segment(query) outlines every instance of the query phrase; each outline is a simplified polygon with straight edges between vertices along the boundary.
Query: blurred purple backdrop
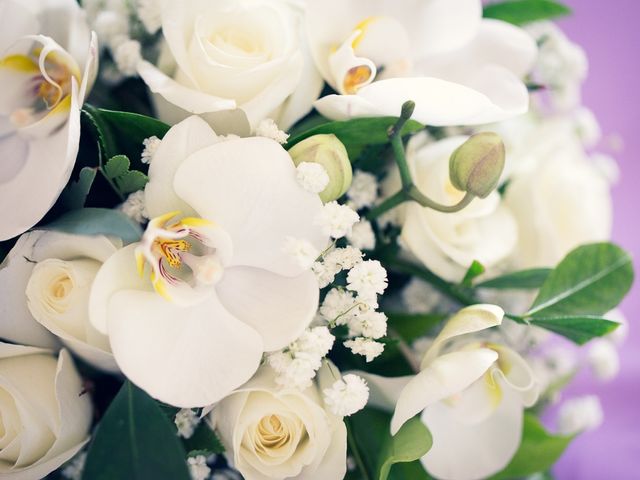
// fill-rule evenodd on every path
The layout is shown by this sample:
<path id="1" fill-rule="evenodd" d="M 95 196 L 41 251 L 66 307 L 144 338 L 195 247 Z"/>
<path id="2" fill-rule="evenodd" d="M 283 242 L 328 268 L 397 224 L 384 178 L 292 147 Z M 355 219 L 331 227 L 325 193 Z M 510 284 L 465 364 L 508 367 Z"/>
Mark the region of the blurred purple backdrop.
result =
<path id="1" fill-rule="evenodd" d="M 613 192 L 615 213 L 613 240 L 633 253 L 636 272 L 640 272 L 640 31 L 638 24 L 640 5 L 637 0 L 564 0 L 574 11 L 573 16 L 558 22 L 571 39 L 583 46 L 589 58 L 590 68 L 584 91 L 584 103 L 594 111 L 599 120 L 605 137 L 612 134 L 620 135 L 624 141 L 623 151 L 614 154 L 620 165 L 621 177 Z M 597 430 L 583 435 L 576 439 L 566 452 L 554 471 L 558 480 L 628 480 L 640 478 L 640 327 L 637 322 L 640 312 L 640 281 L 638 281 L 622 306 L 630 325 L 629 336 L 621 351 L 621 374 L 614 380 L 606 384 L 599 383 L 587 374 L 581 375 L 564 394 L 563 399 L 593 392 L 600 396 L 605 414 L 604 424 Z M 605 140 L 599 150 L 607 152 Z"/>

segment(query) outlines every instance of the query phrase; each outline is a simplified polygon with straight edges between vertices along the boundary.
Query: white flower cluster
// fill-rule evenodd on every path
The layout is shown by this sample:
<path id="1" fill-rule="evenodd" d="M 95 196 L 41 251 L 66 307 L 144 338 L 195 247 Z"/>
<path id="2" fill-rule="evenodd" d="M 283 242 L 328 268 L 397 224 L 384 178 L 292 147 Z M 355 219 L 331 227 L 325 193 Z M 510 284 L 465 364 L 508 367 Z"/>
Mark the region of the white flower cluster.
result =
<path id="1" fill-rule="evenodd" d="M 297 340 L 281 351 L 269 354 L 266 362 L 277 372 L 276 383 L 282 387 L 303 390 L 311 386 L 312 381 L 322 364 L 322 360 L 332 348 L 335 338 L 326 326 L 318 326 L 306 330 Z"/>
<path id="2" fill-rule="evenodd" d="M 87 452 L 83 451 L 78 454 L 62 468 L 61 472 L 62 476 L 70 480 L 81 480 L 87 456 Z"/>
<path id="3" fill-rule="evenodd" d="M 196 413 L 191 409 L 182 409 L 178 411 L 175 417 L 174 422 L 178 430 L 178 436 L 187 439 L 191 437 L 194 433 L 197 426 L 200 422 L 200 419 Z"/>
<path id="4" fill-rule="evenodd" d="M 146 164 L 150 164 L 156 152 L 162 141 L 157 136 L 152 136 L 142 141 L 144 148 L 141 156 L 141 161 Z"/>
<path id="5" fill-rule="evenodd" d="M 330 236 L 335 239 L 342 238 L 350 233 L 354 224 L 359 221 L 360 217 L 352 208 L 346 205 L 341 205 L 335 200 L 324 205 L 323 209 L 315 220 L 315 223 L 320 226 L 325 234 Z"/>
<path id="6" fill-rule="evenodd" d="M 341 379 L 336 381 L 330 388 L 324 389 L 323 393 L 325 403 L 334 414 L 340 416 L 349 416 L 363 409 L 367 403 L 369 396 L 369 388 L 363 378 L 353 374 L 347 374 Z"/>
<path id="7" fill-rule="evenodd" d="M 256 129 L 255 134 L 256 136 L 269 138 L 281 144 L 285 144 L 287 141 L 290 135 L 280 129 L 273 119 L 267 118 L 259 123 Z"/>
<path id="8" fill-rule="evenodd" d="M 564 402 L 560 408 L 558 415 L 558 428 L 560 433 L 568 435 L 596 429 L 602 423 L 604 415 L 601 404 L 598 397 L 594 395 L 585 395 L 585 396 L 573 398 Z"/>
<path id="9" fill-rule="evenodd" d="M 144 223 L 149 218 L 146 208 L 144 190 L 140 190 L 130 194 L 126 200 L 120 205 L 119 210 L 123 212 L 126 216 L 139 223 Z"/>
<path id="10" fill-rule="evenodd" d="M 321 164 L 313 162 L 302 162 L 298 165 L 297 170 L 296 177 L 301 186 L 307 191 L 314 193 L 320 193 L 326 188 L 330 181 L 329 175 L 326 170 Z"/>
<path id="11" fill-rule="evenodd" d="M 376 177 L 370 173 L 357 170 L 354 173 L 352 183 L 346 195 L 349 200 L 349 205 L 355 210 L 359 210 L 363 208 L 372 206 L 375 202 L 378 196 L 378 185 Z"/>
<path id="12" fill-rule="evenodd" d="M 187 462 L 189 469 L 190 475 L 192 480 L 207 480 L 211 473 L 211 468 L 207 464 L 207 460 L 205 456 L 201 455 L 196 456 L 187 458 Z"/>
<path id="13" fill-rule="evenodd" d="M 321 288 L 324 288 L 334 281 L 336 275 L 344 270 L 349 270 L 362 261 L 363 257 L 363 253 L 358 249 L 352 246 L 348 246 L 343 248 L 334 248 L 324 255 L 321 261 L 315 262 L 312 267 Z"/>

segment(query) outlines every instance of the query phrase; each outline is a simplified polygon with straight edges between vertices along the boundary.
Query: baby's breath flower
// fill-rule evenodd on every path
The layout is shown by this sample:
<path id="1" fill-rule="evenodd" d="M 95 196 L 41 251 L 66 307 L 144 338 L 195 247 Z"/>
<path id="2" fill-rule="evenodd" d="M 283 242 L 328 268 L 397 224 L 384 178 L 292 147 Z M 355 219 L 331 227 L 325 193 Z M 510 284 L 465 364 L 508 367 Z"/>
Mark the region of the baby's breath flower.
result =
<path id="1" fill-rule="evenodd" d="M 144 149 L 142 153 L 141 158 L 142 163 L 150 164 L 161 142 L 159 138 L 155 136 L 148 137 L 143 142 Z"/>
<path id="2" fill-rule="evenodd" d="M 137 66 L 141 59 L 141 46 L 139 41 L 129 39 L 119 44 L 114 50 L 113 54 L 116 65 L 120 72 L 128 76 L 132 76 L 136 74 L 137 70 Z"/>
<path id="3" fill-rule="evenodd" d="M 595 339 L 589 344 L 588 357 L 588 362 L 592 371 L 597 378 L 605 381 L 613 379 L 618 374 L 620 367 L 620 362 L 618 352 L 614 345 L 608 339 Z"/>
<path id="4" fill-rule="evenodd" d="M 137 0 L 137 15 L 140 20 L 149 34 L 154 34 L 161 28 L 162 24 L 161 11 L 162 13 L 162 0 Z"/>
<path id="5" fill-rule="evenodd" d="M 139 223 L 144 223 L 148 216 L 146 209 L 144 191 L 140 190 L 130 194 L 124 203 L 120 205 L 119 210 L 123 212 L 128 217 Z"/>
<path id="6" fill-rule="evenodd" d="M 371 298 L 378 294 L 382 294 L 387 286 L 387 273 L 378 260 L 368 260 L 355 265 L 349 272 L 347 278 L 347 289 L 355 292 L 360 296 L 364 298 Z"/>
<path id="7" fill-rule="evenodd" d="M 307 191 L 314 193 L 320 193 L 326 188 L 329 183 L 330 179 L 324 167 L 320 163 L 305 162 L 301 162 L 297 167 L 296 177 L 301 186 Z"/>
<path id="8" fill-rule="evenodd" d="M 178 430 L 178 436 L 188 439 L 192 436 L 196 428 L 200 421 L 197 415 L 193 410 L 189 409 L 182 409 L 178 411 L 175 417 L 174 422 Z"/>
<path id="9" fill-rule="evenodd" d="M 376 200 L 378 192 L 378 184 L 375 176 L 369 173 L 358 170 L 354 172 L 352 183 L 347 193 L 348 198 L 355 211 L 365 207 L 370 207 Z"/>
<path id="10" fill-rule="evenodd" d="M 377 342 L 374 340 L 362 337 L 359 337 L 354 339 L 345 341 L 344 345 L 352 351 L 352 353 L 364 356 L 367 362 L 370 362 L 380 355 L 384 350 L 384 344 Z"/>
<path id="11" fill-rule="evenodd" d="M 323 390 L 325 403 L 334 414 L 340 416 L 349 416 L 364 408 L 369 398 L 369 389 L 364 379 L 356 375 L 350 374 L 346 374 L 341 380 L 337 380 L 331 387 Z"/>
<path id="12" fill-rule="evenodd" d="M 286 143 L 290 135 L 279 129 L 276 123 L 272 119 L 268 118 L 261 121 L 258 125 L 256 129 L 256 136 L 264 137 L 272 139 L 281 144 Z"/>
<path id="13" fill-rule="evenodd" d="M 359 216 L 354 210 L 347 206 L 338 204 L 335 200 L 324 205 L 323 209 L 316 220 L 316 224 L 320 226 L 324 233 L 336 239 L 341 238 L 348 234 L 351 230 L 352 226 L 359 220 Z"/>
<path id="14" fill-rule="evenodd" d="M 349 327 L 349 335 L 354 337 L 361 336 L 373 339 L 378 339 L 386 335 L 387 329 L 387 317 L 384 313 L 373 310 L 367 310 L 350 319 L 348 323 Z"/>
<path id="15" fill-rule="evenodd" d="M 561 406 L 558 415 L 558 426 L 560 433 L 568 435 L 596 429 L 603 422 L 603 411 L 598 397 L 594 395 L 587 395 L 578 397 L 565 401 Z"/>
<path id="16" fill-rule="evenodd" d="M 371 250 L 375 249 L 376 239 L 371 223 L 366 220 L 361 220 L 352 227 L 352 231 L 347 235 L 347 239 L 352 245 L 358 249 Z"/>
<path id="17" fill-rule="evenodd" d="M 204 480 L 208 479 L 211 473 L 211 469 L 207 465 L 206 457 L 202 455 L 199 455 L 194 457 L 189 457 L 187 460 L 188 465 L 190 474 L 192 480 Z"/>

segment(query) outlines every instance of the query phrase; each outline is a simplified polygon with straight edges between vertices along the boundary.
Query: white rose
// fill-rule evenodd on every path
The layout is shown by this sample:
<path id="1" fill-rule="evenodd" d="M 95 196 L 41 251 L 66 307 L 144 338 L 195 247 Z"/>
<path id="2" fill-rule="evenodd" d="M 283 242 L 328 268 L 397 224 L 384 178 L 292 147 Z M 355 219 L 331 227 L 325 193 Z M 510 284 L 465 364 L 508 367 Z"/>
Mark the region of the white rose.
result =
<path id="1" fill-rule="evenodd" d="M 505 22 L 482 18 L 482 4 L 480 0 L 350 0 L 308 0 L 306 27 L 313 57 L 324 78 L 339 94 L 325 96 L 314 104 L 324 116 L 335 119 L 367 116 L 398 115 L 404 101 L 413 100 L 416 104 L 414 119 L 433 126 L 481 124 L 501 120 L 526 112 L 528 108 L 528 92 L 521 79 L 529 72 L 536 55 L 536 44 L 526 32 Z"/>
<path id="2" fill-rule="evenodd" d="M 62 349 L 57 359 L 47 351 L 36 348 L 0 343 L 0 431 L 4 432 L 0 440 L 0 477 L 4 479 L 33 480 L 43 478 L 74 456 L 87 442 L 92 419 L 92 407 L 89 395 L 83 394 L 82 382 L 67 351 Z"/>
<path id="3" fill-rule="evenodd" d="M 97 331 L 89 321 L 88 303 L 91 285 L 99 268 L 121 245 L 121 241 L 112 241 L 102 236 L 89 237 L 50 231 L 33 231 L 22 235 L 0 268 L 0 336 L 13 342 L 42 347 L 54 347 L 59 340 L 81 358 L 99 369 L 110 371 L 118 371 L 106 336 Z"/>
<path id="4" fill-rule="evenodd" d="M 495 265 L 509 254 L 515 245 L 517 236 L 516 224 L 510 213 L 502 204 L 500 196 L 496 191 L 484 199 L 477 198 L 461 211 L 454 213 L 442 213 L 412 202 L 401 207 L 403 215 L 401 239 L 410 251 L 428 268 L 447 280 L 459 281 L 475 259 L 488 268 Z M 420 134 L 412 137 L 407 149 L 407 159 L 415 184 L 421 191 L 441 204 L 450 205 L 458 203 L 465 194 L 453 187 L 449 179 L 449 158 L 452 152 L 465 141 L 468 137 L 453 137 L 429 144 L 426 135 Z M 391 182 L 390 193 L 399 188 L 399 182 Z"/>
<path id="5" fill-rule="evenodd" d="M 516 268 L 543 267 L 553 266 L 571 250 L 581 244 L 610 239 L 612 224 L 612 206 L 609 181 L 599 170 L 596 164 L 590 161 L 581 143 L 573 123 L 563 119 L 544 120 L 528 137 L 532 140 L 509 152 L 508 160 L 523 166 L 513 176 L 506 190 L 505 203 L 517 221 L 519 233 L 517 246 L 513 253 L 513 263 Z M 527 148 L 535 142 L 535 148 Z"/>
<path id="6" fill-rule="evenodd" d="M 341 480 L 346 472 L 346 429 L 342 419 L 326 410 L 321 397 L 321 389 L 315 385 L 304 391 L 282 389 L 276 384 L 273 369 L 263 366 L 252 380 L 219 403 L 211 414 L 211 419 L 226 449 L 228 457 L 246 480 L 294 479 L 299 480 Z"/>
<path id="7" fill-rule="evenodd" d="M 307 241 L 317 252 L 326 249 L 329 239 L 314 222 L 324 208 L 317 194 L 305 191 L 296 179 L 296 169 L 288 153 L 274 140 L 259 137 L 222 139 L 199 116 L 193 116 L 168 130 L 157 150 L 149 170 L 149 182 L 145 189 L 145 204 L 151 219 L 141 240 L 118 251 L 102 266 L 93 284 L 89 306 L 90 320 L 99 332 L 107 334 L 116 360 L 123 373 L 152 396 L 167 403 L 185 408 L 206 406 L 218 401 L 251 378 L 259 366 L 264 352 L 280 350 L 299 337 L 312 320 L 318 308 L 319 288 L 313 272 L 299 263 L 285 248 L 291 238 Z"/>
<path id="8" fill-rule="evenodd" d="M 165 45 L 156 65 L 146 61 L 139 63 L 138 72 L 156 96 L 156 104 L 160 117 L 174 124 L 185 118 L 191 113 L 200 114 L 220 133 L 245 133 L 243 126 L 248 121 L 253 129 L 266 117 L 274 118 L 282 129 L 286 129 L 309 111 L 322 88 L 322 80 L 309 57 L 302 30 L 302 10 L 300 5 L 286 0 L 218 0 L 214 1 L 186 0 L 178 2 L 164 2 L 162 10 L 162 29 Z"/>
<path id="9" fill-rule="evenodd" d="M 84 13 L 75 0 L 40 1 L 36 0 L 0 0 L 0 83 L 3 87 L 0 96 L 0 155 L 0 203 L 3 207 L 3 221 L 0 227 L 0 241 L 16 236 L 36 224 L 52 206 L 69 179 L 78 152 L 80 133 L 80 108 L 94 80 L 97 68 L 97 52 L 95 39 L 89 32 Z"/>

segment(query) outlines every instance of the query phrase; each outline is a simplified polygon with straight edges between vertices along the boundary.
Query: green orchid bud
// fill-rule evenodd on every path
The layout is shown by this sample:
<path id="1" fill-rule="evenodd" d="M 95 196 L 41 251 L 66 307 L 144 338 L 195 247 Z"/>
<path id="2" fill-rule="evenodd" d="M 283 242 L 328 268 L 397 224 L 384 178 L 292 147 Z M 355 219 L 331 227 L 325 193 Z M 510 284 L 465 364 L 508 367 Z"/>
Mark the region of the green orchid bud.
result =
<path id="1" fill-rule="evenodd" d="M 479 198 L 486 198 L 497 186 L 505 164 L 505 148 L 500 136 L 492 132 L 483 132 L 474 135 L 454 151 L 450 158 L 449 165 L 450 181 L 456 189 L 467 192 Z"/>
<path id="2" fill-rule="evenodd" d="M 288 150 L 296 166 L 303 162 L 318 163 L 324 167 L 330 179 L 329 183 L 325 189 L 319 193 L 321 200 L 325 203 L 335 200 L 343 195 L 348 189 L 351 184 L 352 178 L 352 167 L 344 144 L 334 134 L 319 134 L 308 138 L 298 143 Z"/>

